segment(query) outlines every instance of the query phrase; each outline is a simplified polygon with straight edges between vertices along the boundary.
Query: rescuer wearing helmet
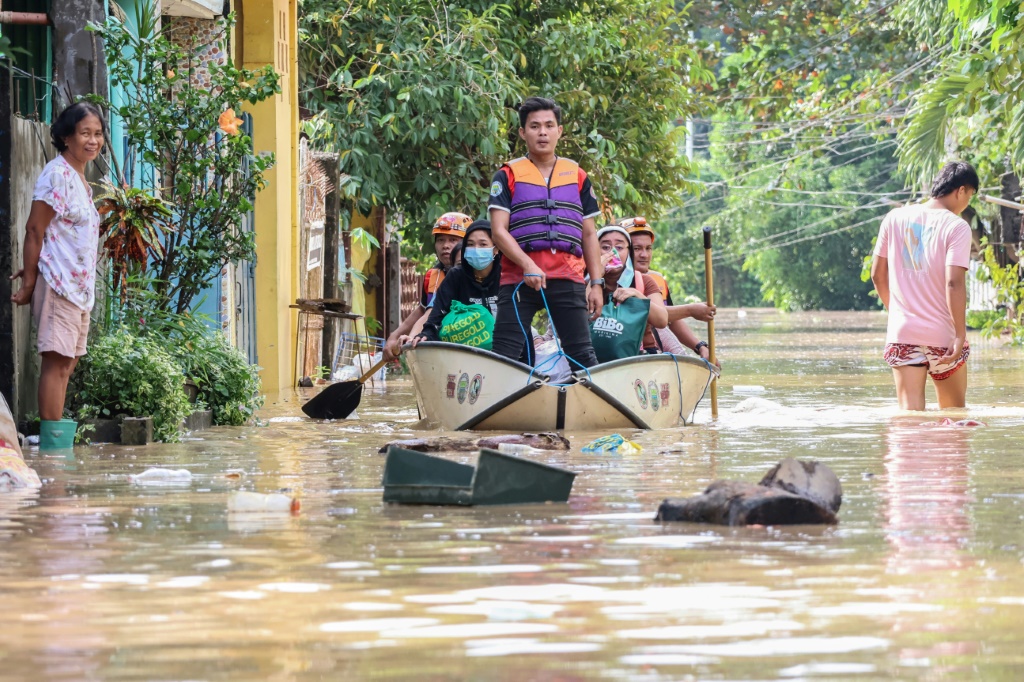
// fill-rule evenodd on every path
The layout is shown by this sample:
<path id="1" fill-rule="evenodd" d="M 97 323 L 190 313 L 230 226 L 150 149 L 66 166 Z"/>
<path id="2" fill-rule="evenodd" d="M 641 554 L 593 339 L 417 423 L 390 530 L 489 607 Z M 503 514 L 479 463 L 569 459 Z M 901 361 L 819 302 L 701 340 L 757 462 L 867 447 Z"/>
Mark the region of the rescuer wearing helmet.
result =
<path id="1" fill-rule="evenodd" d="M 663 275 L 650 269 L 652 259 L 655 236 L 653 229 L 643 216 L 623 219 L 619 225 L 627 230 L 630 236 L 635 270 L 654 280 L 658 284 L 668 310 L 669 326 L 655 330 L 655 336 L 664 351 L 675 353 L 681 349 L 680 344 L 692 350 L 704 359 L 708 359 L 709 355 L 708 345 L 696 336 L 682 320 L 686 317 L 692 317 L 701 321 L 708 322 L 714 318 L 717 307 L 702 303 L 678 305 L 673 304 L 668 284 Z"/>
<path id="2" fill-rule="evenodd" d="M 467 228 L 472 222 L 471 216 L 458 212 L 448 212 L 439 217 L 435 222 L 432 231 L 437 262 L 424 274 L 420 289 L 421 294 L 419 304 L 388 337 L 384 349 L 384 358 L 390 361 L 401 355 L 401 337 L 419 331 L 426 317 L 435 292 L 452 265 L 451 256 L 453 249 L 461 244 Z"/>
<path id="3" fill-rule="evenodd" d="M 555 147 L 562 133 L 561 110 L 553 100 L 531 96 L 519 106 L 520 135 L 529 153 L 502 166 L 493 178 L 488 206 L 494 242 L 504 255 L 493 340 L 493 351 L 510 359 L 532 361 L 533 344 L 528 332 L 535 313 L 544 307 L 543 290 L 553 324 L 565 353 L 585 368 L 597 364 L 587 323 L 598 316 L 603 305 L 601 252 L 597 241 L 595 217 L 601 214 L 589 177 L 574 161 L 556 156 Z M 583 276 L 588 273 L 592 279 L 588 287 Z"/>

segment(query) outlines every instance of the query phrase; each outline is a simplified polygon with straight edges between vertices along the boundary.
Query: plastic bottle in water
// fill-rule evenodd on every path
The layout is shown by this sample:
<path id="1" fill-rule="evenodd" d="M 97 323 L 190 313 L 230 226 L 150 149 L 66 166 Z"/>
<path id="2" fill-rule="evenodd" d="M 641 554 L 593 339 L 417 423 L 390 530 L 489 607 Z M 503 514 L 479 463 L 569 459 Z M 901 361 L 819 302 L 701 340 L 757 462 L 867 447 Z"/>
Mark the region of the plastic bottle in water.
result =
<path id="1" fill-rule="evenodd" d="M 521 455 L 542 454 L 544 451 L 525 444 L 517 443 L 499 443 L 497 449 L 500 452 L 512 455 Z"/>
<path id="2" fill-rule="evenodd" d="M 286 512 L 297 513 L 301 507 L 298 499 L 281 493 L 267 494 L 244 491 L 233 491 L 228 498 L 227 507 L 230 512 Z"/>

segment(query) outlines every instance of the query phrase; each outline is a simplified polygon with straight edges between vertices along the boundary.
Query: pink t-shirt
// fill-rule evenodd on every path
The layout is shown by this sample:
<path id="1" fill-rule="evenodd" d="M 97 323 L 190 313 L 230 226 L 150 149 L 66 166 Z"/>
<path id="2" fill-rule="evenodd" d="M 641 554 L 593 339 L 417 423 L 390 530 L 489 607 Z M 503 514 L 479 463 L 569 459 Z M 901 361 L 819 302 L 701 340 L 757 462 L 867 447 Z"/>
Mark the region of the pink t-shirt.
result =
<path id="1" fill-rule="evenodd" d="M 962 219 L 948 210 L 916 205 L 898 208 L 890 212 L 882 221 L 873 255 L 887 259 L 890 296 L 886 343 L 895 343 L 947 347 L 955 336 L 954 324 L 946 302 L 946 266 L 969 267 L 972 234 L 969 225 Z"/>

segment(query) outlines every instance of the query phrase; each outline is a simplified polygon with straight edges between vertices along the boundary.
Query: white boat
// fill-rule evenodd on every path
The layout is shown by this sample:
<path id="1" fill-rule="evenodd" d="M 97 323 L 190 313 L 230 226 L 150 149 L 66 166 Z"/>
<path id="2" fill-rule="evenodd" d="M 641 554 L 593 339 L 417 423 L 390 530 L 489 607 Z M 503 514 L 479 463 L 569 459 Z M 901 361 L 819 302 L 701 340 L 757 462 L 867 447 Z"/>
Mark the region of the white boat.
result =
<path id="1" fill-rule="evenodd" d="M 442 342 L 421 342 L 414 348 L 407 347 L 405 352 L 414 382 L 420 415 L 450 430 L 573 431 L 628 428 L 657 429 L 689 423 L 713 376 L 712 368 L 703 359 L 666 354 L 637 356 L 605 363 L 577 372 L 570 383 L 562 385 L 552 383 L 547 376 L 536 373 L 529 366 L 477 348 Z"/>

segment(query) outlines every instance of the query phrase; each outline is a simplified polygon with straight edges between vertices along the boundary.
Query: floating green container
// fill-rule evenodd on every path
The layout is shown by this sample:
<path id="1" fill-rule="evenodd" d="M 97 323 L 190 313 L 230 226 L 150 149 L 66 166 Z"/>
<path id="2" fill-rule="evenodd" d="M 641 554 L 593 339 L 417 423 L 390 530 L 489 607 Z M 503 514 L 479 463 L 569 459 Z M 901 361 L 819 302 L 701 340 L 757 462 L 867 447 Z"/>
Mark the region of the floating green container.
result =
<path id="1" fill-rule="evenodd" d="M 436 456 L 392 446 L 388 449 L 383 481 L 383 501 L 406 504 L 449 505 L 465 506 L 567 502 L 576 473 L 560 468 L 524 459 L 489 449 L 481 449 L 476 467 L 455 462 Z"/>

